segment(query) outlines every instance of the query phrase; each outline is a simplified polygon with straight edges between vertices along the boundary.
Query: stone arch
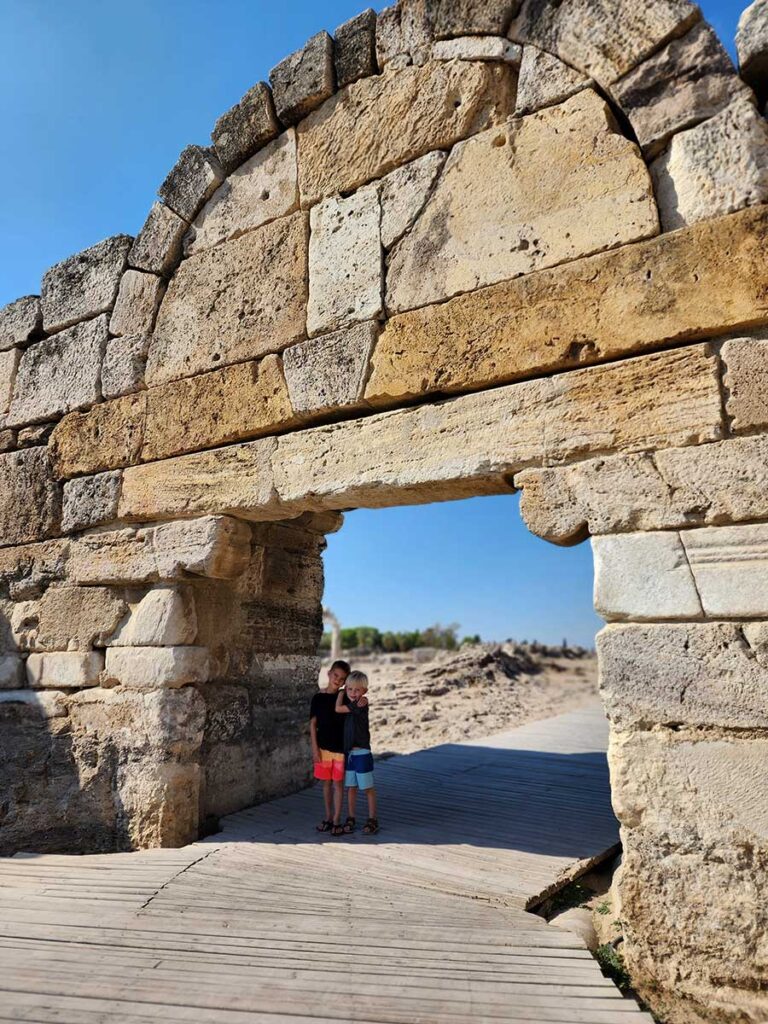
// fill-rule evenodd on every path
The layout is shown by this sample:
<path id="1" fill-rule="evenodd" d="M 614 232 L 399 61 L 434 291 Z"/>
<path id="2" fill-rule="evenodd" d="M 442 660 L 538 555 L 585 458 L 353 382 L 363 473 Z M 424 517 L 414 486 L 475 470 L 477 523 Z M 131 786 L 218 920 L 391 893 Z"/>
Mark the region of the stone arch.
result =
<path id="1" fill-rule="evenodd" d="M 623 893 L 629 959 L 647 988 L 681 986 L 697 1005 L 756 1011 L 766 818 L 749 796 L 766 740 L 763 549 L 766 539 L 766 216 L 768 131 L 753 98 L 694 5 L 686 2 L 403 0 L 377 16 L 369 11 L 287 58 L 214 125 L 211 147 L 189 146 L 169 173 L 137 239 L 116 235 L 50 269 L 39 297 L 26 296 L 0 311 L 0 360 L 4 368 L 0 470 L 0 706 L 18 724 L 28 712 L 68 739 L 89 815 L 99 814 L 105 846 L 174 844 L 193 837 L 204 819 L 302 783 L 305 775 L 295 709 L 313 680 L 322 618 L 322 546 L 344 509 L 523 491 L 524 518 L 535 532 L 558 543 L 594 541 L 597 606 L 610 622 L 600 641 L 604 694 L 612 725 L 612 775 L 626 852 Z M 33 822 L 61 803 L 40 778 L 37 808 L 8 783 L 12 846 L 43 834 Z M 712 895 L 723 887 L 739 894 L 738 943 L 717 938 L 727 906 Z M 70 795 L 69 842 L 84 842 L 76 796 Z"/>

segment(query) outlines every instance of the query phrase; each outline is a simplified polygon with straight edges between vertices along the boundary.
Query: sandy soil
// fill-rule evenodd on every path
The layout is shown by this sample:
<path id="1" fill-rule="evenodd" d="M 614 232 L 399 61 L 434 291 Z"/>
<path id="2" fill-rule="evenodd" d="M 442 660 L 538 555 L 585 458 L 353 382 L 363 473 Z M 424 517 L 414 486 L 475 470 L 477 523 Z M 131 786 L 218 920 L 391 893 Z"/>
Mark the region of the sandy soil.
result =
<path id="1" fill-rule="evenodd" d="M 481 738 L 526 722 L 549 717 L 583 705 L 597 694 L 597 666 L 595 654 L 578 649 L 548 648 L 538 645 L 482 644 L 451 652 L 421 650 L 404 654 L 350 658 L 353 668 L 364 671 L 369 677 L 370 722 L 374 754 L 405 753 L 442 743 Z M 326 664 L 320 677 L 325 680 Z"/>

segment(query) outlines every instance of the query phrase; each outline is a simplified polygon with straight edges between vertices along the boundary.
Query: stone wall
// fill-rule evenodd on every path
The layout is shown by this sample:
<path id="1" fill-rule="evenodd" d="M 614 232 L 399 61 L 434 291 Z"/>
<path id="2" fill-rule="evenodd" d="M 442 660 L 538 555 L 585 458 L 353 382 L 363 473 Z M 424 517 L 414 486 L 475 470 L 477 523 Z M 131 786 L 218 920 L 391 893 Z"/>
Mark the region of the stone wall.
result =
<path id="1" fill-rule="evenodd" d="M 626 852 L 621 888 L 629 960 L 640 985 L 659 1002 L 675 987 L 704 1018 L 713 1006 L 723 1019 L 765 1019 L 762 913 L 753 895 L 766 883 L 764 817 L 750 796 L 762 759 L 763 525 L 768 519 L 768 270 L 768 128 L 763 117 L 766 6 L 760 0 L 747 11 L 739 33 L 742 79 L 695 5 L 683 0 L 628 5 L 620 0 L 402 0 L 309 40 L 217 121 L 210 146 L 188 146 L 167 176 L 137 238 L 118 235 L 56 265 L 44 277 L 40 293 L 0 309 L 0 707 L 3 717 L 2 848 L 102 849 L 186 842 L 216 816 L 306 782 L 307 742 L 302 726 L 321 624 L 323 535 L 340 525 L 339 511 L 523 490 L 522 511 L 532 531 L 559 544 L 595 541 L 598 609 L 611 621 L 601 639 L 604 693 L 612 725 L 611 768 Z M 738 963 L 723 946 L 721 922 L 742 954 Z M 735 586 L 731 564 L 750 568 Z"/>

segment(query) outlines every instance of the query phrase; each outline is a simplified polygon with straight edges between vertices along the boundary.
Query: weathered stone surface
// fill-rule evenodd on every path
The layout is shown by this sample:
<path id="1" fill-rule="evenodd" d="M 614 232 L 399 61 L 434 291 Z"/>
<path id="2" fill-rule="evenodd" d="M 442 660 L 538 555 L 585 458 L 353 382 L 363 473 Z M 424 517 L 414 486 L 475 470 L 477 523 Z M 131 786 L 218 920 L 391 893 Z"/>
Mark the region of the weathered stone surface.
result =
<path id="1" fill-rule="evenodd" d="M 749 99 L 740 99 L 733 102 L 713 118 L 673 137 L 666 151 L 652 163 L 651 169 L 662 226 L 667 231 L 764 202 L 768 199 L 768 126 Z"/>
<path id="2" fill-rule="evenodd" d="M 127 611 L 127 606 L 122 596 L 112 589 L 103 587 L 84 587 L 53 585 L 47 589 L 40 599 L 24 601 L 14 604 L 11 619 L 11 627 L 18 650 L 35 652 L 88 651 L 95 646 L 102 647 Z"/>
<path id="3" fill-rule="evenodd" d="M 680 534 L 705 614 L 709 617 L 768 617 L 768 524 L 713 527 L 684 531 Z"/>
<path id="4" fill-rule="evenodd" d="M 36 424 L 19 429 L 17 433 L 17 440 L 16 447 L 20 449 L 30 447 L 36 447 L 47 443 L 56 425 L 55 421 L 47 423 Z"/>
<path id="5" fill-rule="evenodd" d="M 552 4 L 542 0 L 525 0 L 519 14 L 510 27 L 509 37 L 518 42 L 534 44 L 594 78 L 605 87 L 633 68 L 669 38 L 681 35 L 701 17 L 699 9 L 687 0 L 658 0 L 638 6 L 630 0 L 572 0 L 568 3 Z"/>
<path id="6" fill-rule="evenodd" d="M 300 190 L 303 204 L 312 204 L 332 194 L 348 192 L 432 150 L 445 148 L 506 118 L 514 109 L 516 75 L 508 64 L 462 62 L 431 62 L 424 66 L 391 71 L 359 81 L 336 95 L 323 109 L 309 116 L 298 128 Z"/>
<path id="7" fill-rule="evenodd" d="M 107 239 L 58 263 L 48 270 L 43 277 L 41 302 L 44 328 L 49 332 L 55 331 L 111 310 L 116 297 L 121 276 L 126 266 L 128 253 L 133 241 L 131 236 L 119 235 Z"/>
<path id="8" fill-rule="evenodd" d="M 274 492 L 271 459 L 277 445 L 274 437 L 253 442 L 175 458 L 130 469 L 124 471 L 119 513 L 121 518 L 138 521 L 156 518 L 159 507 L 168 510 L 167 518 L 215 508 L 254 518 L 277 518 L 280 514 L 279 502 Z M 2 578 L 2 564 L 0 560 L 0 582 Z"/>
<path id="9" fill-rule="evenodd" d="M 592 542 L 595 573 L 594 593 L 595 609 L 605 620 L 677 620 L 703 617 L 702 606 L 684 547 L 677 532 L 660 532 L 593 537 Z"/>
<path id="10" fill-rule="evenodd" d="M 153 385 L 279 350 L 304 337 L 308 288 L 307 279 L 308 226 L 305 215 L 298 214 L 278 220 L 185 260 L 170 285 L 160 309 L 147 367 L 147 382 Z"/>
<path id="11" fill-rule="evenodd" d="M 10 452 L 0 456 L 0 545 L 12 545 L 23 544 L 48 537 L 58 532 L 61 513 L 61 489 L 54 476 L 48 451 L 42 447 L 19 452 Z"/>
<path id="12" fill-rule="evenodd" d="M 508 0 L 431 0 L 425 6 L 428 13 L 431 32 L 435 39 L 440 39 L 465 35 L 505 34 L 517 4 Z"/>
<path id="13" fill-rule="evenodd" d="M 140 456 L 143 461 L 150 461 L 282 430 L 297 423 L 289 397 L 280 359 L 277 355 L 270 355 L 257 362 L 241 363 L 186 380 L 176 381 L 150 390 L 147 394 L 148 405 L 144 440 Z"/>
<path id="14" fill-rule="evenodd" d="M 45 588 L 52 583 L 61 581 L 65 578 L 70 542 L 61 540 L 50 540 L 43 542 L 0 549 L 0 591 L 15 601 L 25 600 L 41 596 Z"/>
<path id="15" fill-rule="evenodd" d="M 131 607 L 130 614 L 117 631 L 109 640 L 109 646 L 114 647 L 122 646 L 137 647 L 171 646 L 194 644 L 197 635 L 197 622 L 194 597 L 191 588 L 176 588 L 159 586 L 152 589 L 137 603 Z"/>
<path id="16" fill-rule="evenodd" d="M 16 449 L 16 442 L 17 436 L 15 431 L 11 430 L 0 430 L 0 453 L 2 453 Z"/>
<path id="17" fill-rule="evenodd" d="M 754 210 L 549 270 L 452 299 L 446 303 L 395 316 L 386 325 L 376 348 L 366 399 L 373 401 L 389 401 L 434 390 L 461 390 L 626 354 L 664 341 L 711 336 L 743 324 L 764 322 L 768 311 L 763 249 L 768 242 L 768 218 L 764 210 Z"/>
<path id="18" fill-rule="evenodd" d="M 139 334 L 108 339 L 102 366 L 101 382 L 104 399 L 114 398 L 133 393 L 142 389 L 144 385 L 144 375 L 151 336 Z"/>
<path id="19" fill-rule="evenodd" d="M 328 33 L 323 31 L 310 38 L 302 49 L 287 57 L 271 70 L 269 77 L 278 118 L 285 125 L 293 125 L 300 121 L 332 95 L 334 91 L 333 43 Z"/>
<path id="20" fill-rule="evenodd" d="M 18 346 L 24 346 L 34 339 L 42 330 L 42 314 L 39 296 L 24 296 L 0 308 L 0 352 Z"/>
<path id="21" fill-rule="evenodd" d="M 749 96 L 749 91 L 736 73 L 730 58 L 712 29 L 704 22 L 698 22 L 684 37 L 672 39 L 665 47 L 613 84 L 609 92 L 627 116 L 647 158 L 659 152 L 670 136 L 717 114 L 736 98 Z"/>
<path id="22" fill-rule="evenodd" d="M 385 250 L 389 250 L 412 226 L 421 212 L 445 163 L 446 154 L 439 150 L 428 154 L 392 172 L 381 181 L 378 188 L 381 207 L 381 243 Z"/>
<path id="23" fill-rule="evenodd" d="M 326 336 L 313 339 L 287 349 L 283 355 L 285 374 L 291 404 L 296 413 L 308 412 L 358 404 L 362 399 L 368 375 L 370 360 L 379 331 L 377 323 L 363 323 Z"/>
<path id="24" fill-rule="evenodd" d="M 654 623 L 647 625 L 610 625 L 598 633 L 597 644 L 600 660 L 601 696 L 610 720 L 617 728 L 648 728 L 654 724 L 679 724 L 739 729 L 768 727 L 768 660 L 765 655 L 765 645 L 752 644 L 744 626 L 735 623 L 687 624 Z"/>
<path id="25" fill-rule="evenodd" d="M 131 267 L 169 277 L 181 260 L 183 236 L 188 226 L 187 222 L 165 204 L 154 202 L 146 221 L 134 242 L 128 254 L 128 262 Z"/>
<path id="26" fill-rule="evenodd" d="M 590 85 L 592 79 L 570 67 L 551 54 L 528 43 L 523 49 L 517 90 L 516 115 L 526 115 L 547 107 L 559 104 Z"/>
<path id="27" fill-rule="evenodd" d="M 17 369 L 21 355 L 21 350 L 17 348 L 12 348 L 0 353 L 0 416 L 4 416 L 9 411 Z"/>
<path id="28" fill-rule="evenodd" d="M 731 428 L 736 432 L 751 431 L 768 426 L 768 338 L 764 330 L 757 336 L 728 340 L 722 347 L 721 354 L 725 365 L 726 411 L 731 418 Z"/>
<path id="29" fill-rule="evenodd" d="M 218 119 L 212 133 L 212 139 L 216 153 L 225 173 L 229 173 L 278 134 L 279 128 L 270 90 L 266 83 L 259 82 L 250 89 L 237 104 Z"/>
<path id="30" fill-rule="evenodd" d="M 375 38 L 376 32 L 376 13 L 370 8 L 341 25 L 334 34 L 333 44 L 336 79 L 338 88 L 342 88 L 361 78 L 376 74 L 377 68 Z"/>
<path id="31" fill-rule="evenodd" d="M 753 88 L 762 105 L 768 97 L 768 10 L 764 0 L 756 0 L 741 13 L 735 40 L 741 77 Z"/>
<path id="32" fill-rule="evenodd" d="M 107 680 L 117 683 L 128 689 L 147 690 L 161 688 L 175 688 L 189 684 L 205 682 L 209 674 L 209 658 L 207 648 L 191 646 L 174 646 L 170 647 L 109 647 L 106 652 L 105 676 Z"/>
<path id="33" fill-rule="evenodd" d="M 380 70 L 401 68 L 417 60 L 423 63 L 422 54 L 426 60 L 432 40 L 432 34 L 425 0 L 406 3 L 399 2 L 385 8 L 378 13 L 376 25 L 376 44 L 377 62 Z"/>
<path id="34" fill-rule="evenodd" d="M 187 579 L 190 575 L 218 579 L 233 579 L 242 572 L 250 558 L 250 529 L 247 524 L 225 516 L 210 516 L 151 527 L 96 531 L 89 533 L 70 543 L 67 572 L 72 581 L 81 585 L 147 583 Z"/>
<path id="35" fill-rule="evenodd" d="M 538 535 L 559 544 L 579 543 L 588 533 L 600 534 L 701 525 L 714 525 L 768 517 L 768 437 L 749 437 L 696 447 L 670 449 L 595 459 L 555 469 L 527 470 L 515 476 L 515 487 L 522 488 L 521 513 L 530 530 Z"/>
<path id="36" fill-rule="evenodd" d="M 470 36 L 505 35 L 511 18 L 519 4 L 504 0 L 422 0 L 403 0 L 395 5 L 387 8 L 379 14 L 377 26 L 377 48 L 380 66 L 384 67 L 400 56 L 407 56 L 417 62 L 432 40 L 439 40 Z"/>
<path id="37" fill-rule="evenodd" d="M 196 514 L 211 509 L 234 511 L 254 519 L 285 518 L 301 512 L 369 505 L 373 507 L 462 497 L 471 494 L 509 492 L 508 475 L 526 466 L 569 461 L 596 451 L 638 449 L 700 443 L 719 437 L 721 412 L 716 362 L 705 346 L 697 346 L 461 397 L 436 405 L 398 411 L 299 432 L 218 451 L 130 469 L 124 473 L 119 515 L 141 520 Z M 271 459 L 276 493 L 269 467 Z"/>
<path id="38" fill-rule="evenodd" d="M 32 708 L 42 719 L 48 719 L 66 717 L 67 713 L 67 703 L 69 695 L 62 692 L 52 691 L 35 691 L 27 689 L 12 691 L 0 692 L 0 704 L 20 704 Z"/>
<path id="39" fill-rule="evenodd" d="M 158 193 L 166 205 L 186 221 L 191 222 L 201 207 L 218 187 L 225 176 L 224 172 L 215 153 L 212 149 L 191 145 L 183 150 L 175 164 L 158 190 Z"/>
<path id="40" fill-rule="evenodd" d="M 56 652 L 54 653 L 31 653 L 27 659 L 26 666 L 28 685 L 34 688 L 75 689 L 99 685 L 104 664 L 104 655 L 100 652 Z"/>
<path id="41" fill-rule="evenodd" d="M 19 426 L 29 423 L 50 420 L 70 411 L 91 406 L 101 398 L 100 371 L 108 335 L 107 316 L 101 316 L 93 320 L 75 326 L 26 349 L 20 361 L 15 381 L 14 394 L 7 420 L 8 426 Z"/>
<path id="42" fill-rule="evenodd" d="M 67 481 L 64 485 L 63 490 L 62 532 L 72 532 L 110 523 L 117 517 L 117 508 L 120 491 L 121 475 L 117 470 Z"/>
<path id="43" fill-rule="evenodd" d="M 140 392 L 97 405 L 88 413 L 67 415 L 53 431 L 50 444 L 56 475 L 64 479 L 78 475 L 91 475 L 138 462 L 143 444 L 147 413 L 147 392 Z"/>
<path id="44" fill-rule="evenodd" d="M 290 129 L 248 160 L 226 179 L 201 211 L 185 239 L 185 251 L 189 254 L 199 252 L 227 239 L 235 237 L 298 209 L 298 177 L 295 130 Z"/>
<path id="45" fill-rule="evenodd" d="M 310 336 L 329 332 L 351 324 L 376 318 L 382 311 L 383 268 L 380 235 L 380 206 L 377 189 L 366 187 L 347 199 L 332 198 L 312 208 L 310 215 L 311 230 L 309 244 L 309 303 L 307 313 L 307 329 Z"/>
<path id="46" fill-rule="evenodd" d="M 109 324 L 110 332 L 114 335 L 126 335 L 149 334 L 153 329 L 158 308 L 165 290 L 165 283 L 162 278 L 156 275 L 129 269 L 123 275 L 115 305 Z"/>
<path id="47" fill-rule="evenodd" d="M 18 654 L 9 653 L 0 655 L 0 691 L 16 690 L 25 686 L 26 680 L 26 675 L 24 661 Z"/>
<path id="48" fill-rule="evenodd" d="M 433 44 L 431 54 L 434 60 L 498 61 L 504 61 L 519 68 L 522 57 L 522 47 L 500 36 L 483 36 L 477 35 L 441 40 Z"/>
<path id="49" fill-rule="evenodd" d="M 415 226 L 390 255 L 387 282 L 387 306 L 390 311 L 401 311 L 441 301 L 454 295 L 656 234 L 658 222 L 649 176 L 634 146 L 616 132 L 608 106 L 589 89 L 556 106 L 488 131 L 454 147 L 437 186 Z M 590 162 L 584 162 L 584 152 L 590 152 Z"/>

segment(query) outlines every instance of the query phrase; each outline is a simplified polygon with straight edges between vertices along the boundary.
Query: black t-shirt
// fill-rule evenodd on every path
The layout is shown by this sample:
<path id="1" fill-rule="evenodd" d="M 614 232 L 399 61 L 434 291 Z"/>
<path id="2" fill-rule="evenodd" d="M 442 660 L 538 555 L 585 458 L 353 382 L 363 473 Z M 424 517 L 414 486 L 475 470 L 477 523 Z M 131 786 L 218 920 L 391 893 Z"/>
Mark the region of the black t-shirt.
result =
<path id="1" fill-rule="evenodd" d="M 361 708 L 351 702 L 345 693 L 343 703 L 351 709 L 351 714 L 344 716 L 336 716 L 345 720 L 344 745 L 345 754 L 355 747 L 370 749 L 369 712 L 369 706 Z"/>
<path id="2" fill-rule="evenodd" d="M 339 714 L 335 711 L 337 695 L 329 692 L 319 691 L 313 695 L 310 708 L 310 718 L 316 718 L 316 732 L 318 747 L 334 753 L 344 753 L 344 720 L 346 716 Z"/>

